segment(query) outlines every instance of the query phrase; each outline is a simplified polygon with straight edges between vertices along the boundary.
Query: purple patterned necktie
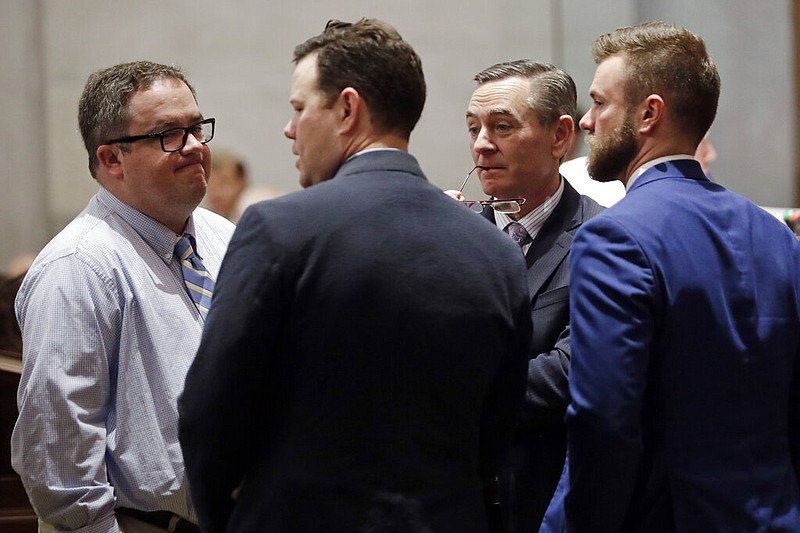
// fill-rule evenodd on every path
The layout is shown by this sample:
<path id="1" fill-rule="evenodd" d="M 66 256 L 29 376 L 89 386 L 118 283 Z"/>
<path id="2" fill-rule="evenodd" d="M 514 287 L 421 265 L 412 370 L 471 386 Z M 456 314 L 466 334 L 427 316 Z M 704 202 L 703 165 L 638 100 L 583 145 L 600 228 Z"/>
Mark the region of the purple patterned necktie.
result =
<path id="1" fill-rule="evenodd" d="M 527 231 L 523 225 L 517 222 L 511 222 L 506 228 L 507 232 L 516 243 L 522 248 L 526 243 L 529 237 L 529 235 Z"/>

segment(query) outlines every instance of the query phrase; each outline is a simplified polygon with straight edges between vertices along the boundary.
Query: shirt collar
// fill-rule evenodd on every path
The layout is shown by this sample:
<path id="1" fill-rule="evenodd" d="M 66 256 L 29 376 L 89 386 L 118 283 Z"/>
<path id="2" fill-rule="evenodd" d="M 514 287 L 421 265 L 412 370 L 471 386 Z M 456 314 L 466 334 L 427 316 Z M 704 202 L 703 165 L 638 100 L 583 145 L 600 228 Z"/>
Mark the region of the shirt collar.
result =
<path id="1" fill-rule="evenodd" d="M 517 221 L 524 226 L 531 238 L 534 239 L 561 199 L 564 189 L 564 179 L 560 177 L 559 187 L 555 193 L 547 198 L 544 202 L 535 208 Z M 504 229 L 507 225 L 513 221 L 507 214 L 495 212 L 495 218 L 496 224 L 500 229 Z"/>
<path id="2" fill-rule="evenodd" d="M 126 223 L 134 229 L 165 263 L 169 264 L 172 259 L 175 245 L 180 237 L 171 230 L 161 223 L 126 204 L 120 200 L 105 188 L 101 187 L 98 193 L 98 200 L 121 218 Z M 193 216 L 190 216 L 184 233 L 188 233 L 196 241 Z M 195 247 L 194 253 L 203 259 Z"/>
<path id="3" fill-rule="evenodd" d="M 635 170 L 631 175 L 626 184 L 626 192 L 629 191 L 635 181 L 645 172 L 658 164 L 675 160 L 686 160 L 684 159 L 696 160 L 693 155 L 683 154 L 679 154 L 675 155 L 671 155 L 665 156 L 646 162 Z"/>

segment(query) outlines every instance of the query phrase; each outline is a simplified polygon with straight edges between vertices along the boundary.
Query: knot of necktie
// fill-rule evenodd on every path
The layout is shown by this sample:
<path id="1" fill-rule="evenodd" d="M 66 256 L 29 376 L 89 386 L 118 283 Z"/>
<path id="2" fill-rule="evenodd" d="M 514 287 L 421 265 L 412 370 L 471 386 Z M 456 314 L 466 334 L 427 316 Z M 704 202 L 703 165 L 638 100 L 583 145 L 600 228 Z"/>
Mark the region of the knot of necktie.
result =
<path id="1" fill-rule="evenodd" d="M 516 243 L 522 248 L 527 241 L 529 236 L 527 231 L 523 225 L 517 222 L 510 222 L 506 228 L 507 232 Z"/>

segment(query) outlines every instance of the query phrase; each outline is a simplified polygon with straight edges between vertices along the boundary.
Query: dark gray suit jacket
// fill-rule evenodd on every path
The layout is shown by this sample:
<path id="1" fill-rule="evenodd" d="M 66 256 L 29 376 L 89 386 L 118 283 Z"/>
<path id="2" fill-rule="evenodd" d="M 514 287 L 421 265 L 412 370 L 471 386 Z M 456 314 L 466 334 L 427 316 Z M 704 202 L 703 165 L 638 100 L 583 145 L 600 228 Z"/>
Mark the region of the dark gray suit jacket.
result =
<path id="1" fill-rule="evenodd" d="M 555 490 L 563 467 L 566 450 L 566 432 L 564 417 L 569 398 L 567 377 L 570 361 L 569 322 L 569 253 L 574 235 L 583 222 L 601 212 L 604 208 L 588 197 L 581 195 L 565 180 L 561 199 L 533 242 L 526 255 L 528 284 L 533 329 L 531 358 L 529 362 L 525 402 L 519 426 L 499 476 L 499 494 L 503 525 L 502 530 L 515 533 L 537 531 L 548 504 Z M 494 212 L 488 207 L 483 214 L 494 224 Z"/>
<path id="2" fill-rule="evenodd" d="M 427 182 L 413 156 L 399 151 L 368 152 L 346 162 L 331 181 L 248 208 L 240 221 L 222 266 L 201 344 L 180 401 L 180 437 L 193 496 L 202 525 L 207 531 L 266 532 L 448 531 L 481 532 L 486 529 L 481 487 L 494 476 L 507 450 L 524 394 L 525 367 L 532 339 L 524 263 L 514 242 Z M 229 495 L 240 486 L 237 501 Z"/>

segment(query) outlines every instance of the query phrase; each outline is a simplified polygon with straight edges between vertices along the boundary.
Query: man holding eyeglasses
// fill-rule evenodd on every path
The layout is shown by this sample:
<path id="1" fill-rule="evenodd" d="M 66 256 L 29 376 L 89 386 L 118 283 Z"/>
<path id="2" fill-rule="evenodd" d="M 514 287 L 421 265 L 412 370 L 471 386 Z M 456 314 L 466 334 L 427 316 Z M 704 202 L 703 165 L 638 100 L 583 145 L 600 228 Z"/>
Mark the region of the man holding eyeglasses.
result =
<path id="1" fill-rule="evenodd" d="M 531 315 L 534 326 L 528 371 L 525 405 L 511 448 L 500 471 L 495 490 L 488 502 L 492 531 L 515 532 L 536 531 L 558 482 L 566 452 L 566 432 L 563 419 L 569 399 L 567 373 L 570 365 L 568 267 L 570 244 L 581 223 L 603 210 L 596 202 L 578 193 L 559 173 L 559 164 L 572 142 L 576 109 L 576 88 L 570 75 L 554 66 L 529 60 L 517 60 L 494 65 L 477 74 L 474 79 L 478 83 L 465 114 L 472 156 L 484 192 L 500 202 L 496 208 L 485 206 L 482 214 L 518 243 L 527 263 Z M 509 209 L 503 199 L 524 198 L 519 208 Z"/>
<path id="2" fill-rule="evenodd" d="M 69 530 L 104 532 L 198 531 L 190 499 L 177 434 L 177 400 L 198 345 L 217 272 L 234 227 L 230 222 L 197 206 L 205 193 L 212 163 L 208 142 L 213 139 L 215 121 L 200 114 L 192 87 L 178 68 L 141 61 L 104 69 L 90 75 L 79 104 L 79 125 L 88 154 L 90 171 L 101 187 L 85 209 L 43 249 L 30 269 L 16 299 L 16 310 L 23 335 L 24 370 L 18 394 L 19 416 L 12 439 L 12 461 L 40 518 L 40 531 Z"/>

